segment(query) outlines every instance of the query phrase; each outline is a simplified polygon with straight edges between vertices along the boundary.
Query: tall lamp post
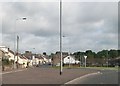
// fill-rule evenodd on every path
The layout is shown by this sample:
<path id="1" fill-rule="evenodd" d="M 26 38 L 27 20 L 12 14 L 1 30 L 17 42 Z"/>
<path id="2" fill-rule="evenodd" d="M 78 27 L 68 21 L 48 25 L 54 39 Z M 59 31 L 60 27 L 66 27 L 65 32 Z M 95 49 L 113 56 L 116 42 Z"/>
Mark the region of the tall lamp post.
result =
<path id="1" fill-rule="evenodd" d="M 86 62 L 87 56 L 84 56 L 85 60 L 85 68 L 86 66 Z"/>
<path id="2" fill-rule="evenodd" d="M 15 20 L 15 24 L 14 35 L 14 70 L 16 67 L 15 63 L 16 64 L 15 62 L 16 58 L 15 60 L 16 52 L 16 48 L 15 50 L 16 44 L 15 46 L 16 42 L 15 39 L 16 41 L 16 34 L 15 36 L 16 32 L 16 25 L 18 20 L 26 20 L 28 18 L 22 17 L 24 18 L 19 18 Z M 18 55 L 19 51 L 18 53 L 19 49 L 19 44 L 18 46 L 19 40 L 19 36 L 17 36 L 17 62 L 16 60 L 17 64 L 17 69 L 18 67 Z"/>
<path id="3" fill-rule="evenodd" d="M 18 62 L 19 50 L 19 36 L 17 34 L 17 70 L 18 68 Z"/>
<path id="4" fill-rule="evenodd" d="M 61 76 L 63 71 L 62 64 L 62 0 L 60 0 L 60 74 Z"/>
<path id="5" fill-rule="evenodd" d="M 108 55 L 108 51 L 106 51 L 107 63 L 107 68 L 109 65 L 109 60 Z"/>

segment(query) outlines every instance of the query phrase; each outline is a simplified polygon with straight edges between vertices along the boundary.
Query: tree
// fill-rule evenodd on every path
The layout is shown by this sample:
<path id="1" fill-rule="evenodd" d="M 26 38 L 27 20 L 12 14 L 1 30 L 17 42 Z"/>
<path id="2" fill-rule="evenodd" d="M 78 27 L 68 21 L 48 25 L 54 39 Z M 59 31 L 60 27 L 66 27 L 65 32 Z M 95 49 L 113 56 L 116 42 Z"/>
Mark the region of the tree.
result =
<path id="1" fill-rule="evenodd" d="M 93 50 L 87 50 L 85 53 L 85 55 L 89 58 L 94 58 L 96 53 L 94 52 L 91 51 Z"/>
<path id="2" fill-rule="evenodd" d="M 74 55 L 76 59 L 80 59 L 79 58 L 84 56 L 85 54 L 86 53 L 82 52 L 78 51 L 80 52 L 76 52 L 72 54 Z"/>
<path id="3" fill-rule="evenodd" d="M 108 53 L 110 58 L 114 58 L 118 56 L 118 51 L 117 50 L 113 50 L 111 49 Z"/>
<path id="4" fill-rule="evenodd" d="M 103 51 L 99 51 L 97 54 L 97 58 L 105 58 L 109 56 L 108 54 L 108 50 L 101 50 Z"/>
<path id="5" fill-rule="evenodd" d="M 119 57 L 120 55 L 120 50 L 117 50 L 118 54 Z"/>
<path id="6" fill-rule="evenodd" d="M 46 52 L 43 52 L 43 55 L 47 55 Z"/>

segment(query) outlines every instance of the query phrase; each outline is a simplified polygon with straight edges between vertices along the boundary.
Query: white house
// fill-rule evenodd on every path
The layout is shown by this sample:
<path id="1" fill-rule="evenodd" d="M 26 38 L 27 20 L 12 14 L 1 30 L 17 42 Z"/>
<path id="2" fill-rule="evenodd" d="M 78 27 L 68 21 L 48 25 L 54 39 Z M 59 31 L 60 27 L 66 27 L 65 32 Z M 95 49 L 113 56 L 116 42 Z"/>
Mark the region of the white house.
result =
<path id="1" fill-rule="evenodd" d="M 64 58 L 63 59 L 63 63 L 66 64 L 75 64 L 76 62 L 74 57 L 72 56 L 68 56 Z"/>
<path id="2" fill-rule="evenodd" d="M 18 60 L 18 62 L 19 64 L 24 66 L 25 68 L 27 65 L 28 59 L 22 56 L 15 56 L 13 51 L 8 48 L 4 46 L 0 46 L 0 48 L 4 53 L 5 51 L 5 56 L 8 57 L 9 61 L 13 60 L 13 61 L 17 62 L 17 58 Z"/>
<path id="3" fill-rule="evenodd" d="M 6 53 L 7 51 L 8 53 L 8 48 L 5 46 L 0 46 L 0 49 Z"/>
<path id="4" fill-rule="evenodd" d="M 40 59 L 35 56 L 32 56 L 32 65 L 35 66 L 39 65 L 40 63 Z"/>

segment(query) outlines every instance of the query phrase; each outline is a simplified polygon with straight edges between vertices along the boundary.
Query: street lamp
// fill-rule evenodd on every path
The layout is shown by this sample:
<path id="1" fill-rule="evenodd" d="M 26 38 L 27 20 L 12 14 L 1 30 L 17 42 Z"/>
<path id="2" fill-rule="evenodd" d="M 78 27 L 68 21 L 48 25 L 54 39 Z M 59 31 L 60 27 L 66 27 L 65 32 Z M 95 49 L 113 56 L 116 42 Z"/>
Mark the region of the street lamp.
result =
<path id="1" fill-rule="evenodd" d="M 62 65 L 62 0 L 60 0 L 60 74 L 61 76 L 63 71 L 61 70 L 63 70 Z"/>
<path id="2" fill-rule="evenodd" d="M 18 20 L 24 20 L 28 19 L 24 17 L 22 18 L 17 18 L 15 21 L 14 36 L 14 70 L 16 68 L 15 61 L 16 51 L 15 47 L 16 47 L 15 43 L 16 45 L 16 40 L 15 42 L 16 38 L 16 34 L 15 36 L 16 32 L 16 25 Z M 18 44 L 19 40 L 19 36 L 17 36 L 17 69 L 18 67 L 18 55 L 19 45 Z"/>
<path id="3" fill-rule="evenodd" d="M 85 68 L 86 66 L 86 62 L 87 56 L 84 56 L 85 60 Z"/>
<path id="4" fill-rule="evenodd" d="M 81 55 L 79 58 L 79 67 L 81 67 Z"/>

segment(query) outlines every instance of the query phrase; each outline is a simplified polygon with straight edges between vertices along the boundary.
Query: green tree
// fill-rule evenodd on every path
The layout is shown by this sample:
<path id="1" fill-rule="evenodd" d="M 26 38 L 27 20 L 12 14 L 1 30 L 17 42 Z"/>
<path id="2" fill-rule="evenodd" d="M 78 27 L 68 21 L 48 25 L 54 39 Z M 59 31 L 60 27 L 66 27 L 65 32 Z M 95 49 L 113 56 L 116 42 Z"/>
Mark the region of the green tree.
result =
<path id="1" fill-rule="evenodd" d="M 79 58 L 84 56 L 85 54 L 86 53 L 82 52 L 78 51 L 80 52 L 76 52 L 72 54 L 74 55 L 76 59 L 80 59 Z"/>
<path id="2" fill-rule="evenodd" d="M 108 53 L 110 58 L 114 58 L 118 56 L 118 51 L 116 50 L 110 50 Z"/>
<path id="3" fill-rule="evenodd" d="M 103 51 L 99 51 L 97 54 L 97 58 L 104 58 L 108 57 L 108 50 L 101 50 Z"/>
<path id="4" fill-rule="evenodd" d="M 85 53 L 85 55 L 89 58 L 94 58 L 96 54 L 95 52 L 92 52 L 92 50 L 87 50 Z"/>

